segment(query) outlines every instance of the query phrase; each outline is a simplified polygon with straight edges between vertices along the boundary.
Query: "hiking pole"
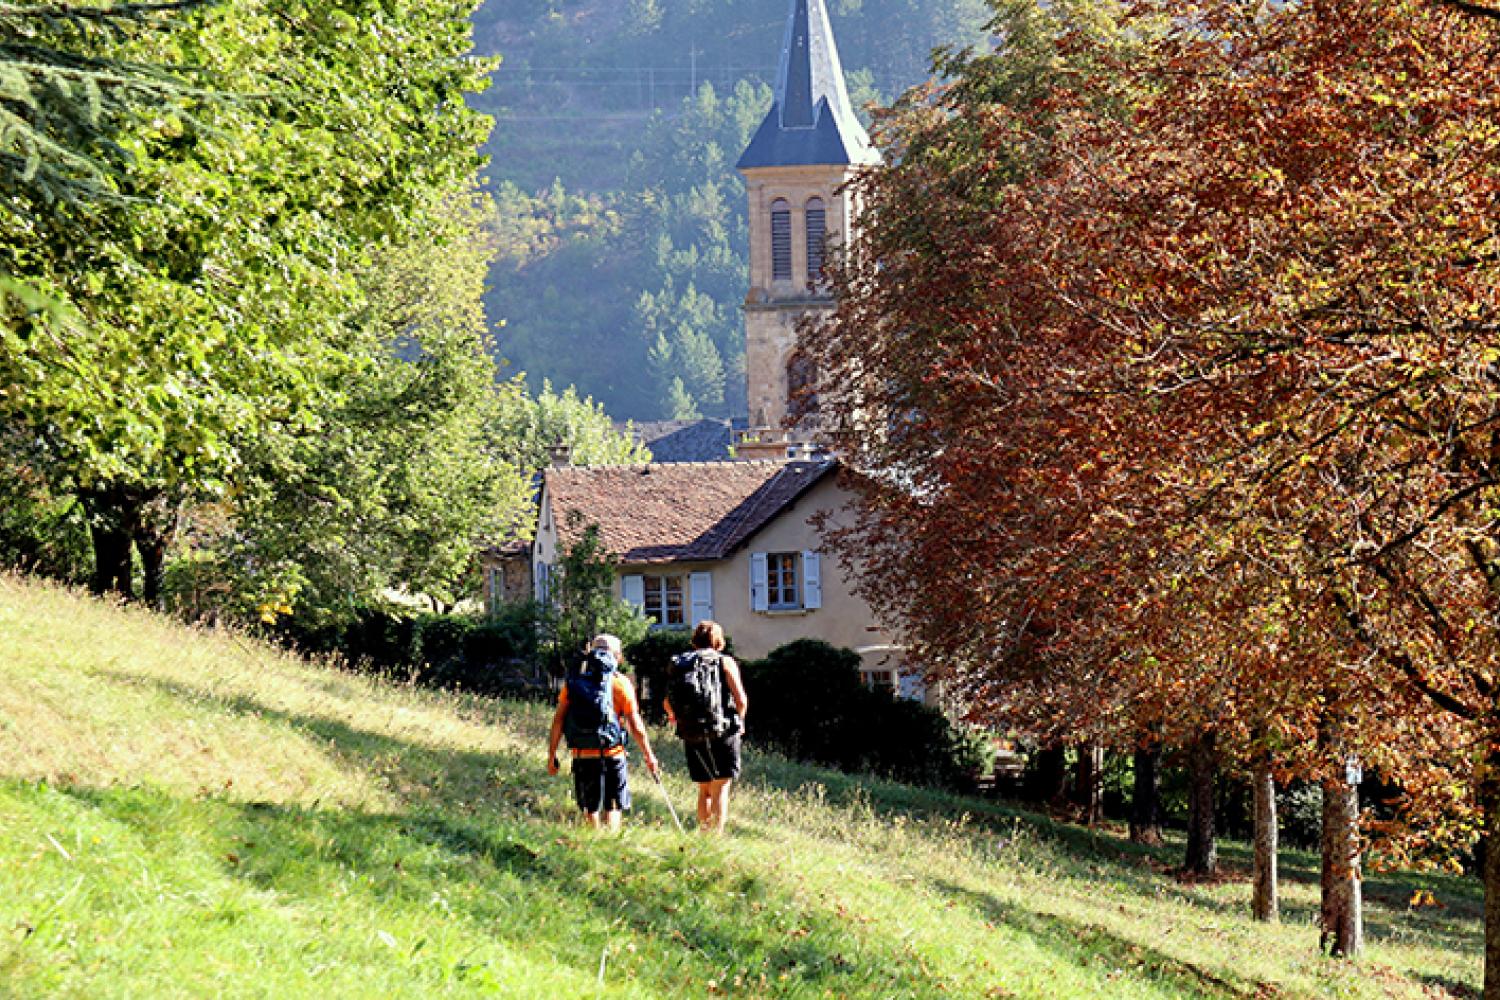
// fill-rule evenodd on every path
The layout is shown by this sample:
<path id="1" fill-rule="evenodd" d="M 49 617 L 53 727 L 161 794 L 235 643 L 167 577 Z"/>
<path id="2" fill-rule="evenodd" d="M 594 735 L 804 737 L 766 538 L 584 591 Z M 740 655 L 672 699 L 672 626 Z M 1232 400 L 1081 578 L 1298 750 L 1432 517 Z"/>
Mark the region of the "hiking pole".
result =
<path id="1" fill-rule="evenodd" d="M 670 795 L 665 788 L 658 770 L 651 772 L 662 794 L 670 814 L 680 833 L 685 835 L 685 830 L 676 812 L 671 800 Z"/>

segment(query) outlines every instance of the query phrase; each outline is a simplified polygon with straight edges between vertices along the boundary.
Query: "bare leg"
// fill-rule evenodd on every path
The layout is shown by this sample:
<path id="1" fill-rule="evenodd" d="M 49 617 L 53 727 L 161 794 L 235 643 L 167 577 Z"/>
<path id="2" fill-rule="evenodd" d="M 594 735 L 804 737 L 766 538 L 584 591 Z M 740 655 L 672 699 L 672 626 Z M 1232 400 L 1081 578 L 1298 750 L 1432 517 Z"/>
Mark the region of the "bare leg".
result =
<path id="1" fill-rule="evenodd" d="M 712 821 L 712 782 L 698 783 L 697 815 L 700 830 L 706 831 L 710 829 Z"/>
<path id="2" fill-rule="evenodd" d="M 585 826 L 596 829 L 600 827 L 600 814 L 593 812 L 583 812 L 582 817 Z"/>
<path id="3" fill-rule="evenodd" d="M 710 806 L 711 814 L 711 824 L 713 832 L 722 833 L 725 828 L 727 820 L 732 779 L 721 779 L 711 783 L 711 802 Z"/>

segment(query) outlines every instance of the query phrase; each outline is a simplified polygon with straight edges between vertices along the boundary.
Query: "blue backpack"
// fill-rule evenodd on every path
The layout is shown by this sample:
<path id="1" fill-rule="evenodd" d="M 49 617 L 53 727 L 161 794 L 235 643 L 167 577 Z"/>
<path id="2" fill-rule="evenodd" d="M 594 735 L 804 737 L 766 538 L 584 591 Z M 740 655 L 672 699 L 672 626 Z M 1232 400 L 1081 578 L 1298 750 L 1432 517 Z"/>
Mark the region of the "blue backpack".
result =
<path id="1" fill-rule="evenodd" d="M 568 707 L 564 722 L 564 732 L 568 746 L 575 750 L 606 750 L 625 745 L 625 732 L 615 712 L 613 702 L 613 686 L 618 663 L 608 650 L 592 649 L 567 676 Z"/>

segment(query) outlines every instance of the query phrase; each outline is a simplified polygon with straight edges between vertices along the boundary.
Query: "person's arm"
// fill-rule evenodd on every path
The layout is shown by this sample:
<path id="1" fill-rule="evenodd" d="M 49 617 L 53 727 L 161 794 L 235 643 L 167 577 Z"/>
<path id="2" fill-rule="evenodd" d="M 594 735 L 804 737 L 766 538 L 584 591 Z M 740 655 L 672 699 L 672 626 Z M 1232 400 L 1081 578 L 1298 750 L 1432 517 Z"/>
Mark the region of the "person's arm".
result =
<path id="1" fill-rule="evenodd" d="M 648 734 L 640 718 L 639 713 L 633 711 L 622 715 L 622 721 L 632 736 L 640 746 L 647 769 L 654 775 L 659 774 L 659 762 L 652 750 Z"/>
<path id="2" fill-rule="evenodd" d="M 548 775 L 556 775 L 560 769 L 560 765 L 557 755 L 558 748 L 563 736 L 564 719 L 566 711 L 566 703 L 560 700 L 559 704 L 553 719 L 549 736 L 548 751 Z"/>
<path id="3" fill-rule="evenodd" d="M 664 712 L 666 716 L 669 725 L 676 725 L 675 714 L 669 699 L 664 697 L 662 703 Z"/>
<path id="4" fill-rule="evenodd" d="M 723 657 L 722 667 L 725 678 L 729 686 L 731 695 L 743 726 L 747 717 L 748 701 L 737 662 L 732 657 Z"/>

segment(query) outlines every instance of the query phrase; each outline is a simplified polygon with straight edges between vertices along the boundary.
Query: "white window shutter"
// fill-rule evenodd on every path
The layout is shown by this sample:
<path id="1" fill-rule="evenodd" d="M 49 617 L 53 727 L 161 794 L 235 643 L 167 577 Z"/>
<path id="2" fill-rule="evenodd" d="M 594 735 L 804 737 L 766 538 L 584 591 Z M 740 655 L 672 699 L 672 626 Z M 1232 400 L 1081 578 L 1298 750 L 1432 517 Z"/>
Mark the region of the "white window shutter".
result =
<path id="1" fill-rule="evenodd" d="M 621 590 L 623 600 L 639 610 L 644 612 L 644 578 L 640 575 L 626 575 L 621 578 Z"/>
<path id="2" fill-rule="evenodd" d="M 751 554 L 751 582 L 750 595 L 752 611 L 761 612 L 767 611 L 769 607 L 768 596 L 768 568 L 767 553 L 757 552 Z"/>
<path id="3" fill-rule="evenodd" d="M 820 609 L 822 605 L 821 560 L 819 553 L 805 550 L 802 554 L 802 560 L 804 577 L 803 594 L 803 605 L 805 609 L 812 610 Z"/>
<path id="4" fill-rule="evenodd" d="M 713 619 L 713 601 L 712 574 L 708 572 L 695 572 L 690 576 L 691 600 L 691 623 L 695 628 L 700 622 Z"/>

